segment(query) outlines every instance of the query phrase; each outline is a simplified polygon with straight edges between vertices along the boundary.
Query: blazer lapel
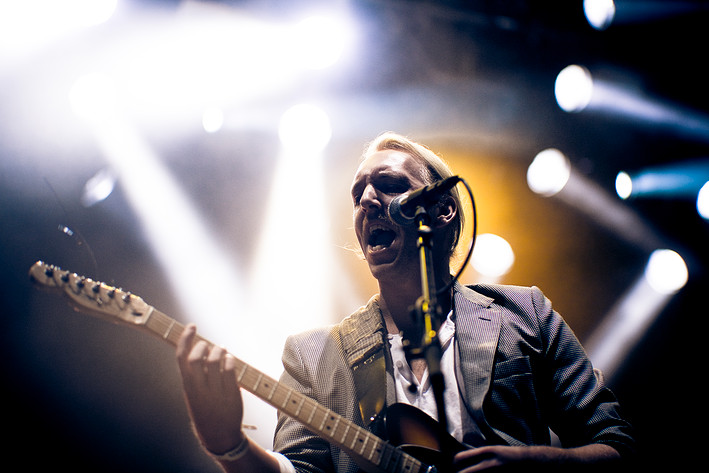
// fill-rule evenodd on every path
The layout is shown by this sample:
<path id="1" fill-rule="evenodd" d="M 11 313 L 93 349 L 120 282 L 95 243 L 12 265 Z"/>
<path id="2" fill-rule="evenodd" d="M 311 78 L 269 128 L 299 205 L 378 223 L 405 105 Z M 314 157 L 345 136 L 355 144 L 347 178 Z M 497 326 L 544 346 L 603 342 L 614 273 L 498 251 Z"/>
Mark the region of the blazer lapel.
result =
<path id="1" fill-rule="evenodd" d="M 493 365 L 501 327 L 501 310 L 492 307 L 492 299 L 482 295 L 469 288 L 456 283 L 454 299 L 456 338 L 458 349 L 456 355 L 459 371 L 462 376 L 462 385 L 459 378 L 459 384 L 463 389 L 463 396 L 466 407 L 479 427 L 487 426 L 482 409 L 482 405 L 490 387 Z"/>

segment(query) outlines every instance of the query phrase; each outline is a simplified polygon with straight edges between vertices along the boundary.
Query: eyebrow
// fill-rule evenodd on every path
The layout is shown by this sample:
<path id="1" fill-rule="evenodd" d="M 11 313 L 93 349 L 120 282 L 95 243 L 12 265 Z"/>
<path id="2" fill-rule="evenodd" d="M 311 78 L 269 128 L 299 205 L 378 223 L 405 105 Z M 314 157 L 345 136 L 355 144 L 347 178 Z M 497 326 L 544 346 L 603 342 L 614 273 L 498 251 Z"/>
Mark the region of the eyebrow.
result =
<path id="1" fill-rule="evenodd" d="M 411 180 L 409 176 L 400 172 L 392 171 L 388 168 L 384 169 L 374 169 L 371 175 L 371 180 L 375 182 L 379 181 L 385 183 L 390 183 L 406 185 L 411 185 Z M 356 178 L 351 187 L 351 194 L 353 198 L 360 195 L 363 187 L 363 179 L 362 177 Z"/>

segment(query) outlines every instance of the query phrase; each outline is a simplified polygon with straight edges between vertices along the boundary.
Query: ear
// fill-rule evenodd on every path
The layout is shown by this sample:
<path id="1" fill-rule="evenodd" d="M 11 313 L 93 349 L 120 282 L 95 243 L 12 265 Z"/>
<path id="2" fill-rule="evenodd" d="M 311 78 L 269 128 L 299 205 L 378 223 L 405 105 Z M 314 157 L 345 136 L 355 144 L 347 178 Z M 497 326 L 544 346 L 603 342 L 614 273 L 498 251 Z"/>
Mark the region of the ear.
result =
<path id="1" fill-rule="evenodd" d="M 435 207 L 435 212 L 433 216 L 435 221 L 433 225 L 437 228 L 442 228 L 450 224 L 456 217 L 458 210 L 455 202 L 451 196 L 444 196 Z"/>

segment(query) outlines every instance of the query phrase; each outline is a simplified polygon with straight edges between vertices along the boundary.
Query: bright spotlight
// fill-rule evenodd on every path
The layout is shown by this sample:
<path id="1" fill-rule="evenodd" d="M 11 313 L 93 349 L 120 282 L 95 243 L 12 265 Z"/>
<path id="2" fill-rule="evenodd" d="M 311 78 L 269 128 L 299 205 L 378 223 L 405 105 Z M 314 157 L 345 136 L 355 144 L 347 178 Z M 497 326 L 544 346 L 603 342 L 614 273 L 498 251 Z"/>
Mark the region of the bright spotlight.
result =
<path id="1" fill-rule="evenodd" d="M 527 181 L 531 190 L 538 194 L 548 197 L 555 195 L 562 190 L 568 181 L 570 176 L 571 168 L 570 163 L 566 156 L 557 149 L 550 148 L 539 153 L 534 159 L 530 165 L 527 172 Z"/>
<path id="2" fill-rule="evenodd" d="M 709 136 L 709 116 L 653 97 L 646 96 L 638 89 L 630 84 L 594 77 L 588 69 L 579 65 L 569 65 L 558 74 L 555 83 L 555 97 L 560 109 L 570 113 L 576 113 L 584 111 L 604 112 L 621 117 L 630 118 L 653 126 L 662 125 L 676 132 L 690 135 L 706 141 Z"/>
<path id="3" fill-rule="evenodd" d="M 108 169 L 102 169 L 86 182 L 83 193 L 81 198 L 81 202 L 85 207 L 89 207 L 98 203 L 106 199 L 114 190 L 116 183 L 116 177 L 114 172 Z"/>
<path id="4" fill-rule="evenodd" d="M 677 252 L 667 249 L 653 251 L 646 266 L 644 275 L 649 285 L 660 294 L 673 294 L 683 287 L 686 283 L 688 279 L 688 270 L 686 264 L 682 258 Z"/>
<path id="5" fill-rule="evenodd" d="M 87 119 L 93 119 L 110 116 L 114 114 L 117 102 L 117 95 L 115 85 L 110 77 L 99 73 L 92 73 L 80 77 L 75 83 L 70 92 L 70 102 L 75 113 L 80 117 Z"/>
<path id="6" fill-rule="evenodd" d="M 701 2 L 677 0 L 669 1 L 645 0 L 584 0 L 583 6 L 585 15 L 588 22 L 594 29 L 605 30 L 613 24 L 632 24 L 664 19 L 693 12 L 706 11 L 707 6 Z"/>
<path id="7" fill-rule="evenodd" d="M 118 0 L 75 0 L 68 2 L 61 3 L 71 5 L 73 14 L 76 15 L 78 23 L 86 26 L 94 26 L 105 22 L 111 18 L 115 11 L 117 6 Z"/>
<path id="8" fill-rule="evenodd" d="M 212 107 L 204 111 L 202 118 L 202 124 L 205 131 L 209 133 L 214 133 L 218 131 L 222 128 L 224 121 L 224 116 L 223 112 L 220 108 L 216 107 Z"/>
<path id="9" fill-rule="evenodd" d="M 631 174 L 624 171 L 619 173 L 616 179 L 616 190 L 621 199 L 628 199 L 631 195 L 635 198 L 653 197 L 677 198 L 681 197 L 695 199 L 702 187 L 709 179 L 709 159 L 695 159 L 687 162 L 676 162 L 669 165 L 653 167 L 635 171 Z"/>
<path id="10" fill-rule="evenodd" d="M 558 149 L 548 149 L 538 154 L 530 165 L 527 172 L 527 181 L 531 190 L 545 197 L 553 197 L 584 213 L 594 221 L 604 226 L 629 242 L 649 252 L 662 245 L 662 240 L 651 227 L 646 224 L 640 216 L 618 201 L 616 197 L 608 192 L 599 185 L 573 169 L 570 162 Z M 633 194 L 635 194 L 635 178 L 633 178 Z"/>
<path id="11" fill-rule="evenodd" d="M 490 278 L 498 278 L 506 274 L 511 268 L 515 260 L 515 256 L 511 245 L 503 238 L 497 235 L 491 234 L 482 234 L 477 237 L 473 254 L 471 259 L 471 263 L 475 270 L 483 276 Z"/>
<path id="12" fill-rule="evenodd" d="M 65 35 L 79 29 L 95 26 L 106 21 L 113 15 L 117 5 L 117 0 L 23 0 L 21 1 L 0 1 L 0 59 L 12 56 L 20 57 L 50 44 Z"/>
<path id="13" fill-rule="evenodd" d="M 630 175 L 626 172 L 622 171 L 618 173 L 615 181 L 615 185 L 616 191 L 619 197 L 624 200 L 628 199 L 632 193 L 633 184 Z"/>
<path id="14" fill-rule="evenodd" d="M 301 21 L 295 28 L 295 34 L 291 46 L 302 65 L 314 69 L 320 69 L 328 67 L 337 62 L 349 46 L 352 37 L 350 25 L 340 19 L 331 17 L 314 16 Z"/>
<path id="15" fill-rule="evenodd" d="M 288 110 L 282 115 L 279 126 L 279 136 L 282 143 L 287 149 L 309 152 L 318 152 L 325 148 L 331 137 L 332 132 L 328 115 L 321 109 L 316 106 L 308 104 L 301 104 L 293 107 Z"/>
<path id="16" fill-rule="evenodd" d="M 593 80 L 589 70 L 579 65 L 570 65 L 563 69 L 558 75 L 555 84 L 555 96 L 558 104 L 564 111 L 571 112 L 578 112 L 584 110 L 590 102 L 593 94 Z"/>
<path id="17" fill-rule="evenodd" d="M 696 204 L 698 212 L 703 219 L 709 219 L 709 181 L 703 185 L 698 194 L 697 200 L 697 204 Z"/>
<path id="18" fill-rule="evenodd" d="M 583 4 L 585 16 L 592 27 L 598 30 L 603 30 L 609 27 L 613 21 L 616 12 L 615 3 L 613 0 L 584 0 Z"/>
<path id="19" fill-rule="evenodd" d="M 613 377 L 629 353 L 669 302 L 675 293 L 686 281 L 686 267 L 683 260 L 675 252 L 668 250 L 655 250 L 649 257 L 645 271 L 608 312 L 600 324 L 584 343 L 585 347 L 594 366 L 602 371 L 609 379 Z"/>

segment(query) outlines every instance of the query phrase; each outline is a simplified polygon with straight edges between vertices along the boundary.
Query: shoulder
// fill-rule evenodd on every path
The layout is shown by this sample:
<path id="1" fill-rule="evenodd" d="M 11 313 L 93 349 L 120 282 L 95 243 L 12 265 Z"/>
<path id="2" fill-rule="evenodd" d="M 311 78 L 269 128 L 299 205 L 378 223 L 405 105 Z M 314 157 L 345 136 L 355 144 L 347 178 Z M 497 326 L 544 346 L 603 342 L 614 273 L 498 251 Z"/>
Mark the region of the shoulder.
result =
<path id="1" fill-rule="evenodd" d="M 286 355 L 296 355 L 300 358 L 313 358 L 322 357 L 325 352 L 331 355 L 334 350 L 339 356 L 347 359 L 349 364 L 354 364 L 361 358 L 366 356 L 374 349 L 378 348 L 381 343 L 384 326 L 378 302 L 378 297 L 374 296 L 366 305 L 359 308 L 339 323 L 312 329 L 291 335 L 286 340 L 284 351 Z"/>
<path id="2" fill-rule="evenodd" d="M 349 338 L 358 339 L 367 334 L 378 330 L 383 324 L 379 308 L 378 297 L 374 295 L 366 305 L 360 307 L 338 323 L 317 327 L 292 334 L 287 337 L 287 343 L 308 344 L 330 338 Z"/>
<path id="3" fill-rule="evenodd" d="M 466 299 L 479 302 L 489 307 L 495 306 L 515 312 L 526 312 L 547 313 L 551 311 L 551 302 L 537 286 L 527 286 L 496 284 L 475 284 L 465 286 L 461 285 L 457 285 L 456 290 L 460 292 Z"/>

